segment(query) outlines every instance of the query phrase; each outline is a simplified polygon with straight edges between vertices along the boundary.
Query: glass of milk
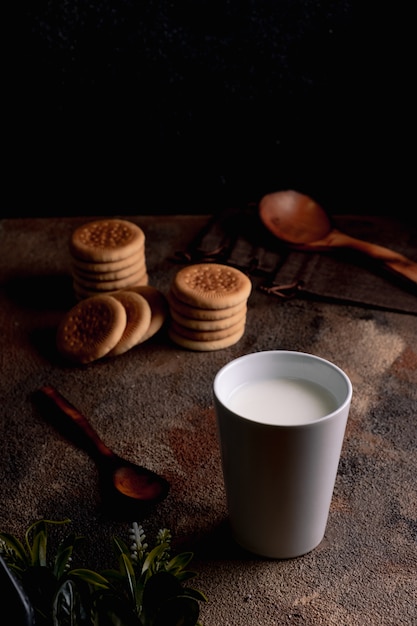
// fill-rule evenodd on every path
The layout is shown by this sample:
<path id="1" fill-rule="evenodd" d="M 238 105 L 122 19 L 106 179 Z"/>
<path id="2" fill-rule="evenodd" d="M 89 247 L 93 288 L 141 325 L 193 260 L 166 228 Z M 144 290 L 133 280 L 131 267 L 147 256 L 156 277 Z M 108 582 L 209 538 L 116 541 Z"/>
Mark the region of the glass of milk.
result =
<path id="1" fill-rule="evenodd" d="M 352 385 L 347 375 L 336 365 L 315 355 L 293 351 L 272 350 L 247 354 L 228 363 L 214 376 L 213 393 L 230 525 L 234 539 L 246 550 L 264 557 L 282 559 L 300 556 L 316 548 L 324 537 L 352 395 Z"/>

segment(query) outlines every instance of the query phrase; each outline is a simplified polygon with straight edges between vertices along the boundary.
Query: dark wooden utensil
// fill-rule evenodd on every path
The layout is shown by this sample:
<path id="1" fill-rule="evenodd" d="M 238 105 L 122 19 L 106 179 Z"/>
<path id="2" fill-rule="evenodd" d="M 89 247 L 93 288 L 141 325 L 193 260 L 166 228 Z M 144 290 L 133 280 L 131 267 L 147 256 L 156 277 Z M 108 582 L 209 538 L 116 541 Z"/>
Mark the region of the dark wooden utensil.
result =
<path id="1" fill-rule="evenodd" d="M 165 478 L 146 468 L 132 463 L 118 456 L 104 444 L 85 416 L 67 400 L 53 386 L 43 386 L 39 391 L 43 400 L 43 408 L 49 412 L 49 418 L 53 417 L 55 426 L 61 430 L 68 430 L 68 426 L 75 426 L 83 441 L 83 446 L 95 461 L 100 474 L 103 490 L 106 496 L 113 497 L 117 495 L 120 501 L 125 503 L 152 504 L 160 501 L 165 498 L 169 490 L 169 484 Z"/>
<path id="2" fill-rule="evenodd" d="M 370 257 L 379 263 L 386 269 L 416 284 L 417 280 L 417 264 L 399 253 L 388 248 L 352 237 L 332 227 L 329 217 L 321 206 L 308 196 L 292 190 L 271 193 L 264 196 L 259 203 L 259 215 L 265 226 L 278 238 L 301 250 L 322 251 L 334 248 L 350 248 Z"/>

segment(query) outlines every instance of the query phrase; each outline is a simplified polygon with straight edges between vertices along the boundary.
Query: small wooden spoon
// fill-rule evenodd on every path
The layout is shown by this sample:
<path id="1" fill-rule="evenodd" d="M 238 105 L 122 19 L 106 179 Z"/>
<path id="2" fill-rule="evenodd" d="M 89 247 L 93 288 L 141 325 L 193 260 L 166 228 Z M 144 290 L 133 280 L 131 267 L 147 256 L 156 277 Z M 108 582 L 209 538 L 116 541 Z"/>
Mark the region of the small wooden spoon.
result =
<path id="1" fill-rule="evenodd" d="M 332 227 L 329 217 L 321 206 L 308 196 L 292 190 L 287 190 L 264 195 L 259 204 L 259 214 L 263 223 L 275 236 L 299 249 L 322 251 L 334 248 L 349 248 L 360 252 L 380 262 L 388 269 L 417 284 L 417 264 L 399 253 L 385 247 L 352 237 Z"/>
<path id="2" fill-rule="evenodd" d="M 70 426 L 75 425 L 79 434 L 87 440 L 84 444 L 96 462 L 100 472 L 106 495 L 114 495 L 115 491 L 121 500 L 142 503 L 155 503 L 163 499 L 167 495 L 169 488 L 168 482 L 163 478 L 149 469 L 134 464 L 116 455 L 105 445 L 88 421 L 86 417 L 82 414 L 71 404 L 52 386 L 45 386 L 40 389 L 40 393 L 44 401 L 44 410 L 53 411 L 58 414 L 58 418 L 54 417 L 55 426 L 59 425 L 59 420 L 70 421 Z M 60 430 L 69 424 L 60 424 Z"/>

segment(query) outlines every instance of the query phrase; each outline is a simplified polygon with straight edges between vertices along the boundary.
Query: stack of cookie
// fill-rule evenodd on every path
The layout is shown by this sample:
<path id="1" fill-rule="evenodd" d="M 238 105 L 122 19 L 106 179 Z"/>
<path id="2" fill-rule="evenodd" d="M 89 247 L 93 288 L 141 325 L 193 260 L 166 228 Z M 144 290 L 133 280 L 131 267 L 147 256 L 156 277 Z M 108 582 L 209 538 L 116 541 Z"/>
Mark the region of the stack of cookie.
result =
<path id="1" fill-rule="evenodd" d="M 78 364 L 88 364 L 104 357 L 114 357 L 124 353 L 147 340 L 157 333 L 162 326 L 168 314 L 168 306 L 165 296 L 157 289 L 148 285 L 143 285 L 109 293 L 82 298 L 77 304 L 64 315 L 57 329 L 56 341 L 57 349 L 64 358 Z"/>
<path id="2" fill-rule="evenodd" d="M 103 294 L 133 286 L 146 285 L 148 281 L 145 253 L 145 235 L 141 228 L 132 222 L 121 219 L 104 219 L 89 222 L 75 229 L 70 240 L 71 267 L 74 291 L 77 299 Z"/>
<path id="3" fill-rule="evenodd" d="M 247 303 L 252 287 L 250 279 L 240 270 L 226 265 L 211 263 L 202 263 L 188 266 L 180 270 L 173 278 L 167 298 L 169 303 L 170 317 L 168 331 L 169 336 L 178 346 L 197 351 L 208 351 L 226 348 L 234 344 L 243 336 L 246 323 Z"/>

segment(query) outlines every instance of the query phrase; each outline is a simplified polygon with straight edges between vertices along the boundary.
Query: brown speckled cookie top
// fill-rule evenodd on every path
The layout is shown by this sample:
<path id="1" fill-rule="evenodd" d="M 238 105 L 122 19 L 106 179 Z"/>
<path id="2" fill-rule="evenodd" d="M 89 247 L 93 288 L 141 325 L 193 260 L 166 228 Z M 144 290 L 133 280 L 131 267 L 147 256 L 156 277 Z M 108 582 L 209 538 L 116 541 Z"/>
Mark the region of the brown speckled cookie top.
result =
<path id="1" fill-rule="evenodd" d="M 56 340 L 58 351 L 66 358 L 76 363 L 86 364 L 105 356 L 114 348 L 121 338 L 127 324 L 127 315 L 124 306 L 116 299 L 107 295 L 99 295 L 81 301 L 66 313 L 58 326 Z"/>
<path id="2" fill-rule="evenodd" d="M 106 219 L 89 222 L 75 229 L 70 240 L 70 250 L 72 255 L 77 259 L 95 262 L 115 262 L 129 257 L 144 246 L 145 236 L 141 228 L 132 222 L 120 219 Z"/>
<path id="3" fill-rule="evenodd" d="M 171 288 L 175 296 L 181 301 L 194 306 L 216 309 L 224 309 L 238 304 L 247 300 L 251 292 L 252 286 L 251 280 L 242 272 L 234 267 L 212 263 L 203 263 L 188 266 L 180 270 L 174 277 Z"/>

